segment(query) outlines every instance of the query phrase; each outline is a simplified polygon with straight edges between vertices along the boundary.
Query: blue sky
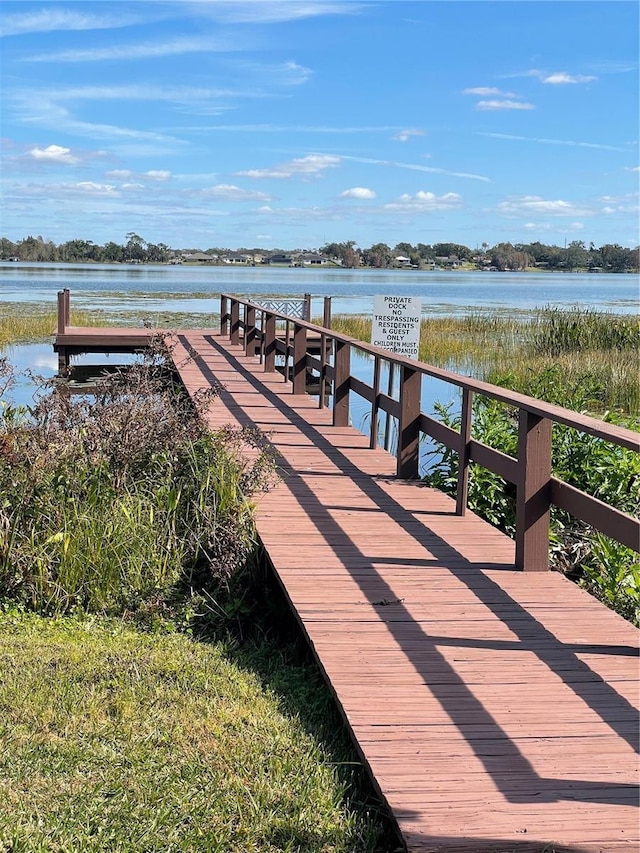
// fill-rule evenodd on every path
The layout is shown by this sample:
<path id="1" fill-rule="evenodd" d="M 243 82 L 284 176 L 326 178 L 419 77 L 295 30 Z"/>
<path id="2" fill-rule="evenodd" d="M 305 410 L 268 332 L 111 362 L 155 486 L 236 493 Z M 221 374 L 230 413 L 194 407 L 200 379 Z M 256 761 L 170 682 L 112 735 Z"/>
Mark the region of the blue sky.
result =
<path id="1" fill-rule="evenodd" d="M 353 240 L 359 245 L 454 241 L 472 247 L 504 241 L 638 245 L 638 2 L 508 1 L 503 2 L 311 0 L 136 2 L 39 2 L 3 0 L 0 27 L 2 95 L 2 235 L 14 240 L 33 234 L 58 243 L 75 238 L 125 243 L 128 231 L 175 248 L 246 247 L 314 248 L 333 241 Z"/>

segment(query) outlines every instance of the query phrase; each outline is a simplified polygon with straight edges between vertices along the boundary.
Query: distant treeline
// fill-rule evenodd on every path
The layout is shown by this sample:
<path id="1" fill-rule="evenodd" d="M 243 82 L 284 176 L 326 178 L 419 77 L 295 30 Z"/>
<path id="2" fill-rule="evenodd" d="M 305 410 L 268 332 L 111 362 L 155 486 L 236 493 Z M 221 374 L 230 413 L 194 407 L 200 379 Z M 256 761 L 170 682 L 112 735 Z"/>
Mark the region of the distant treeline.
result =
<path id="1" fill-rule="evenodd" d="M 16 242 L 0 237 L 0 259 L 39 262 L 164 263 L 212 259 L 211 263 L 237 263 L 242 255 L 251 264 L 268 263 L 270 258 L 283 255 L 295 259 L 296 255 L 313 253 L 347 268 L 365 267 L 382 268 L 404 267 L 415 268 L 468 268 L 504 270 L 524 270 L 533 267 L 561 271 L 588 270 L 608 272 L 623 272 L 638 271 L 640 267 L 640 247 L 629 249 L 616 244 L 607 244 L 597 247 L 592 243 L 587 247 L 583 241 L 575 240 L 563 247 L 536 242 L 524 244 L 500 243 L 491 247 L 486 243 L 474 249 L 457 243 L 416 244 L 401 242 L 392 247 L 384 243 L 377 243 L 368 248 L 361 248 L 353 241 L 326 244 L 318 249 L 291 250 L 254 248 L 231 249 L 214 247 L 203 250 L 198 248 L 174 249 L 165 244 L 148 242 L 135 233 L 128 233 L 123 244 L 111 242 L 101 245 L 77 238 L 58 245 L 41 237 L 28 236 Z"/>

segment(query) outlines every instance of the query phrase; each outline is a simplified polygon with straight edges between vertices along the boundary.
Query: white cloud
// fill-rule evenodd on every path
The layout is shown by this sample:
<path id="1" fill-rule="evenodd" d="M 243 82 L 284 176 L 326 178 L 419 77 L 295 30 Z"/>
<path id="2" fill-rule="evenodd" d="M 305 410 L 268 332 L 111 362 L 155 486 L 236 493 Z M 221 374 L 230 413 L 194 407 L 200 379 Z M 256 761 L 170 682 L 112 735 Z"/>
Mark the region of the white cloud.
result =
<path id="1" fill-rule="evenodd" d="M 536 78 L 545 84 L 557 85 L 587 83 L 599 79 L 595 76 L 578 74 L 570 74 L 564 71 L 559 71 L 550 73 L 539 69 L 530 69 L 526 71 L 505 75 L 503 77 L 531 77 Z"/>
<path id="2" fill-rule="evenodd" d="M 234 185 L 224 184 L 220 184 L 209 188 L 201 190 L 198 194 L 206 197 L 224 199 L 231 201 L 267 201 L 273 198 L 267 193 L 252 191 L 248 191 Z"/>
<path id="3" fill-rule="evenodd" d="M 449 210 L 454 208 L 458 208 L 462 205 L 463 200 L 461 196 L 455 193 L 447 193 L 439 197 L 430 192 L 424 191 L 419 191 L 414 195 L 404 194 L 400 196 L 398 200 L 384 205 L 384 209 L 400 212 L 425 212 L 439 210 Z"/>
<path id="4" fill-rule="evenodd" d="M 92 62 L 142 59 L 184 55 L 194 53 L 202 53 L 225 52 L 239 49 L 237 45 L 225 43 L 209 38 L 179 38 L 165 42 L 152 42 L 137 44 L 114 45 L 98 48 L 70 50 L 37 54 L 27 58 L 31 62 Z"/>
<path id="5" fill-rule="evenodd" d="M 242 124 L 232 125 L 227 124 L 223 125 L 207 125 L 201 128 L 187 128 L 187 130 L 203 130 L 208 133 L 215 131 L 257 133 L 293 133 L 338 134 L 379 133 L 387 133 L 398 128 L 391 126 L 374 126 L 338 127 L 315 125 L 282 125 L 260 124 Z"/>
<path id="6" fill-rule="evenodd" d="M 370 189 L 362 187 L 354 187 L 349 189 L 348 189 L 339 194 L 339 197 L 343 198 L 364 199 L 372 199 L 376 198 L 376 193 Z"/>
<path id="7" fill-rule="evenodd" d="M 310 177 L 315 177 L 322 173 L 325 169 L 337 167 L 342 161 L 341 157 L 333 155 L 310 154 L 302 158 L 297 158 L 269 169 L 257 169 L 241 171 L 234 174 L 254 178 L 264 178 L 287 179 L 299 175 Z"/>
<path id="8" fill-rule="evenodd" d="M 131 170 L 111 170 L 106 173 L 106 177 L 118 180 L 126 180 L 132 178 L 134 174 Z"/>
<path id="9" fill-rule="evenodd" d="M 79 162 L 79 158 L 71 154 L 71 149 L 52 144 L 43 149 L 35 147 L 29 151 L 30 156 L 37 160 L 69 164 L 75 164 Z"/>
<path id="10" fill-rule="evenodd" d="M 640 172 L 640 166 L 636 166 L 632 167 L 625 167 L 625 170 L 635 172 Z"/>
<path id="11" fill-rule="evenodd" d="M 539 143 L 583 147 L 588 148 L 617 151 L 627 151 L 627 149 L 620 147 L 603 144 L 580 141 L 530 137 L 508 134 L 484 132 L 477 132 L 478 135 L 492 138 L 518 141 L 522 141 Z"/>
<path id="12" fill-rule="evenodd" d="M 537 231 L 535 232 L 544 231 L 549 231 L 551 227 L 548 223 L 527 222 L 523 226 L 525 230 L 530 231 Z"/>
<path id="13" fill-rule="evenodd" d="M 497 209 L 498 213 L 510 217 L 515 217 L 537 215 L 560 216 L 588 216 L 593 215 L 594 211 L 586 206 L 581 206 L 562 200 L 548 200 L 538 196 L 524 196 L 507 200 L 498 204 Z"/>
<path id="14" fill-rule="evenodd" d="M 475 87 L 473 88 L 468 88 L 463 90 L 462 94 L 467 95 L 474 95 L 483 97 L 496 96 L 511 98 L 517 97 L 516 93 L 506 92 L 494 87 Z"/>
<path id="15" fill-rule="evenodd" d="M 494 99 L 490 100 L 481 100 L 476 105 L 476 109 L 485 111 L 506 110 L 532 110 L 536 108 L 528 102 L 516 101 L 508 99 L 504 100 L 499 100 Z"/>
<path id="16" fill-rule="evenodd" d="M 30 184 L 13 187 L 13 191 L 16 196 L 33 196 L 43 199 L 53 199 L 61 197 L 98 196 L 116 198 L 120 197 L 120 191 L 113 185 L 86 181 L 75 183 L 45 184 Z"/>
<path id="17" fill-rule="evenodd" d="M 638 209 L 638 202 L 639 192 L 634 192 L 617 196 L 605 195 L 598 200 L 606 206 L 602 210 L 605 214 L 617 213 L 637 213 Z"/>
<path id="18" fill-rule="evenodd" d="M 137 23 L 141 18 L 127 14 L 123 14 L 116 16 L 102 16 L 89 13 L 53 8 L 44 8 L 36 11 L 11 14 L 6 14 L 0 18 L 0 36 L 7 36 L 43 32 L 50 32 L 63 30 L 68 31 L 72 30 L 76 31 L 119 28 Z"/>
<path id="19" fill-rule="evenodd" d="M 74 185 L 61 185 L 73 192 L 75 190 L 91 195 L 105 196 L 118 195 L 118 191 L 113 185 L 105 184 L 100 184 L 88 181 L 86 182 L 80 182 Z"/>
<path id="20" fill-rule="evenodd" d="M 455 171 L 439 168 L 393 161 L 381 160 L 370 158 L 366 158 L 348 155 L 341 155 L 343 160 L 388 167 L 399 168 L 416 171 L 477 180 L 484 182 L 491 182 L 490 178 L 480 175 Z"/>
<path id="21" fill-rule="evenodd" d="M 328 15 L 358 14 L 358 3 L 311 0 L 269 0 L 269 2 L 255 2 L 253 0 L 218 0 L 190 0 L 192 7 L 217 20 L 229 23 L 278 23 Z"/>
<path id="22" fill-rule="evenodd" d="M 284 63 L 284 69 L 286 76 L 285 83 L 289 85 L 298 85 L 307 81 L 311 77 L 313 73 L 311 69 L 300 65 L 292 61 Z"/>
<path id="23" fill-rule="evenodd" d="M 540 78 L 543 83 L 555 85 L 587 83 L 598 79 L 597 77 L 588 75 L 571 75 L 565 72 L 555 72 L 546 76 L 541 75 Z"/>
<path id="24" fill-rule="evenodd" d="M 151 180 L 164 182 L 170 180 L 172 176 L 171 172 L 167 170 L 150 170 L 146 172 L 145 171 L 144 176 Z"/>
<path id="25" fill-rule="evenodd" d="M 424 131 L 417 129 L 404 129 L 395 134 L 392 138 L 393 140 L 398 141 L 405 142 L 409 140 L 410 138 L 424 136 Z"/>

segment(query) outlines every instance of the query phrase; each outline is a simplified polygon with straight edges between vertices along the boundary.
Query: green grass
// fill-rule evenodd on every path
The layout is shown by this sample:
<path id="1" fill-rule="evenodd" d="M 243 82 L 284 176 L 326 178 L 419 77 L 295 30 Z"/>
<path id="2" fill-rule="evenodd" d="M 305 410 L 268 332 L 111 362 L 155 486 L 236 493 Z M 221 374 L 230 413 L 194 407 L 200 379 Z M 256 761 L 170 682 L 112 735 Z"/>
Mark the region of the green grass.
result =
<path id="1" fill-rule="evenodd" d="M 240 663 L 233 660 L 234 650 L 223 644 L 202 644 L 182 635 L 140 634 L 119 622 L 85 618 L 52 619 L 10 612 L 0 616 L 0 653 L 3 675 L 0 686 L 0 849 L 21 853 L 52 851 L 164 851 L 217 851 L 221 853 L 265 851 L 374 851 L 381 833 L 380 822 L 360 805 L 357 813 L 345 797 L 345 772 L 354 758 L 314 737 L 291 705 L 247 666 L 250 654 Z M 312 697 L 308 673 L 297 677 L 307 683 L 306 714 L 326 715 L 323 701 Z"/>

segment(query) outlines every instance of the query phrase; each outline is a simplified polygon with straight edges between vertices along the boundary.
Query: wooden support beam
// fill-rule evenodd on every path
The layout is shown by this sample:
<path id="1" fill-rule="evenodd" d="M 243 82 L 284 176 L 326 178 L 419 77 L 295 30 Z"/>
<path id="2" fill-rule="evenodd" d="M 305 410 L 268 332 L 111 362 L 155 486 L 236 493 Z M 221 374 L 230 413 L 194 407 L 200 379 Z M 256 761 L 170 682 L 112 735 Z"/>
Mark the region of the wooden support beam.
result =
<path id="1" fill-rule="evenodd" d="M 347 426 L 349 422 L 349 402 L 350 380 L 350 357 L 351 349 L 350 345 L 344 342 L 335 340 L 335 370 L 334 389 L 333 422 L 334 426 Z"/>
<path id="2" fill-rule="evenodd" d="M 460 434 L 460 444 L 458 452 L 458 474 L 456 498 L 456 514 L 461 516 L 465 515 L 467 506 L 469 469 L 471 450 L 471 433 L 473 392 L 465 387 L 462 392 L 462 404 Z"/>
<path id="3" fill-rule="evenodd" d="M 226 295 L 221 295 L 220 312 L 220 329 L 221 335 L 226 336 L 229 332 L 228 300 Z"/>
<path id="4" fill-rule="evenodd" d="M 414 479 L 418 477 L 419 461 L 419 437 L 421 382 L 421 375 L 419 371 L 402 364 L 400 378 L 400 412 L 398 433 L 397 458 L 397 476 L 406 479 Z"/>
<path id="5" fill-rule="evenodd" d="M 306 367 L 307 345 L 307 328 L 294 323 L 294 328 L 293 343 L 294 347 L 293 380 L 293 394 L 304 394 L 306 390 Z"/>
<path id="6" fill-rule="evenodd" d="M 245 354 L 252 357 L 256 355 L 257 349 L 256 308 L 252 306 L 246 306 L 245 313 L 245 334 L 244 338 L 245 350 Z"/>
<path id="7" fill-rule="evenodd" d="M 266 312 L 263 315 L 264 354 L 264 372 L 275 372 L 276 341 L 276 318 L 272 313 Z"/>
<path id="8" fill-rule="evenodd" d="M 230 340 L 233 345 L 239 345 L 240 318 L 240 304 L 237 300 L 233 299 L 231 301 L 231 323 Z"/>
<path id="9" fill-rule="evenodd" d="M 65 294 L 65 290 L 57 292 L 57 334 L 62 336 L 65 332 L 66 326 L 66 315 Z"/>
<path id="10" fill-rule="evenodd" d="M 526 571 L 546 571 L 549 567 L 549 533 L 551 486 L 551 449 L 552 421 L 521 408 L 519 416 L 518 464 L 519 480 L 517 486 L 516 511 L 516 547 L 515 560 L 516 568 Z"/>

